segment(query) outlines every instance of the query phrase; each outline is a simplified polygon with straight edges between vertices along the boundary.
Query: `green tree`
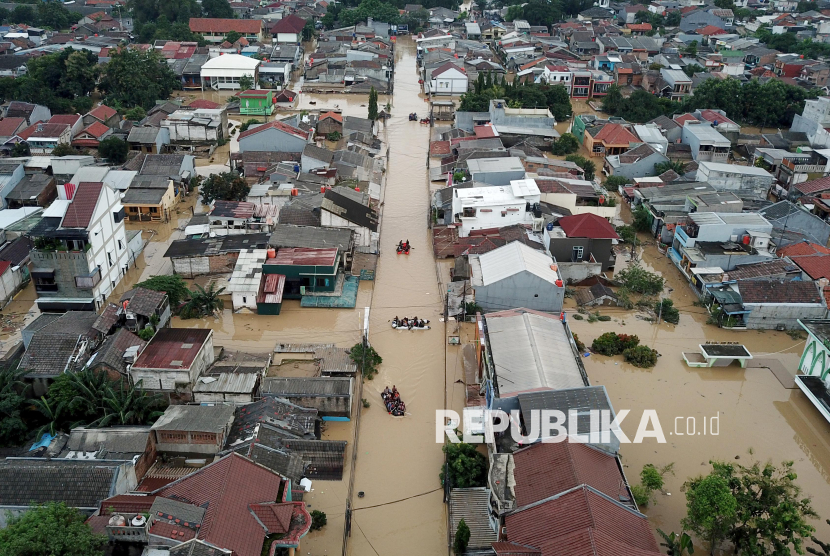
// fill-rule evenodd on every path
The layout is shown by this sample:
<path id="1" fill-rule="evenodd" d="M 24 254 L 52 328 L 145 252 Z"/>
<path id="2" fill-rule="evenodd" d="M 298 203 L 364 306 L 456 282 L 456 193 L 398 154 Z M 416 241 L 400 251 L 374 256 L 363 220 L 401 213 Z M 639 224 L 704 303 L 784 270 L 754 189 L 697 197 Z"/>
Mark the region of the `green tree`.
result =
<path id="1" fill-rule="evenodd" d="M 134 121 L 140 121 L 146 117 L 146 113 L 145 109 L 141 106 L 135 106 L 125 112 L 124 116 L 127 120 Z"/>
<path id="2" fill-rule="evenodd" d="M 139 338 L 145 341 L 150 341 L 155 334 L 155 330 L 151 327 L 146 327 L 140 330 L 139 330 L 137 334 Z"/>
<path id="3" fill-rule="evenodd" d="M 140 25 L 149 22 L 157 22 L 162 16 L 168 22 L 172 24 L 179 22 L 187 24 L 191 17 L 200 17 L 202 10 L 196 0 L 128 0 L 128 7 L 133 14 L 135 22 Z"/>
<path id="4" fill-rule="evenodd" d="M 580 155 L 572 154 L 567 156 L 566 156 L 565 160 L 568 161 L 573 162 L 583 169 L 584 173 L 584 178 L 587 180 L 593 180 L 595 172 L 596 167 L 593 161 Z"/>
<path id="5" fill-rule="evenodd" d="M 658 356 L 656 350 L 644 345 L 640 345 L 623 351 L 623 356 L 625 361 L 637 367 L 645 368 L 649 368 L 656 365 Z"/>
<path id="6" fill-rule="evenodd" d="M 242 91 L 246 91 L 252 89 L 254 86 L 254 81 L 253 76 L 247 74 L 243 74 L 239 79 L 239 86 Z"/>
<path id="7" fill-rule="evenodd" d="M 234 18 L 234 13 L 228 1 L 226 0 L 202 0 L 201 6 L 205 17 L 212 18 L 219 18 L 230 19 Z"/>
<path id="8" fill-rule="evenodd" d="M 487 470 L 487 457 L 477 451 L 475 445 L 460 442 L 445 444 L 442 448 L 446 456 L 446 465 L 441 469 L 440 478 L 442 485 L 449 478 L 451 488 L 470 488 L 486 486 Z"/>
<path id="9" fill-rule="evenodd" d="M 378 114 L 378 94 L 373 85 L 370 90 L 369 96 L 368 107 L 368 118 L 373 121 L 377 120 Z"/>
<path id="10" fill-rule="evenodd" d="M 103 549 L 107 536 L 94 534 L 89 526 L 85 523 L 86 517 L 76 509 L 68 507 L 62 502 L 36 506 L 20 515 L 10 517 L 8 526 L 0 531 L 0 554 L 7 556 L 29 556 L 38 555 L 61 556 L 95 556 L 104 554 Z"/>
<path id="11" fill-rule="evenodd" d="M 658 175 L 662 174 L 670 170 L 672 170 L 681 176 L 685 174 L 685 169 L 686 165 L 682 161 L 676 160 L 677 161 L 670 160 L 668 161 L 655 164 L 654 169 L 655 174 Z"/>
<path id="12" fill-rule="evenodd" d="M 357 343 L 350 349 L 349 354 L 351 360 L 356 363 L 363 377 L 367 379 L 371 380 L 377 371 L 377 367 L 383 362 L 382 358 L 373 347 L 361 343 Z"/>
<path id="13" fill-rule="evenodd" d="M 680 25 L 681 18 L 682 16 L 680 10 L 675 10 L 670 12 L 666 17 L 665 24 L 668 27 L 676 27 Z"/>
<path id="14" fill-rule="evenodd" d="M 241 133 L 248 130 L 251 126 L 255 126 L 260 124 L 263 123 L 259 120 L 251 118 L 241 124 L 240 129 L 240 133 Z"/>
<path id="15" fill-rule="evenodd" d="M 59 157 L 73 155 L 77 154 L 77 151 L 68 143 L 59 143 L 52 151 L 52 156 Z"/>
<path id="16" fill-rule="evenodd" d="M 615 116 L 622 106 L 624 101 L 620 87 L 616 85 L 612 85 L 608 87 L 606 96 L 602 100 L 603 111 Z"/>
<path id="17" fill-rule="evenodd" d="M 203 203 L 209 205 L 215 200 L 220 200 L 241 201 L 245 199 L 250 191 L 251 187 L 244 178 L 234 172 L 226 172 L 218 174 L 211 174 L 202 184 L 200 188 L 200 192 Z"/>
<path id="18" fill-rule="evenodd" d="M 620 186 L 624 186 L 630 183 L 629 179 L 623 176 L 617 176 L 613 175 L 608 177 L 604 183 L 605 188 L 609 190 L 617 190 Z"/>
<path id="19" fill-rule="evenodd" d="M 24 390 L 25 386 L 22 380 L 23 371 L 10 368 L 2 368 L 0 372 L 0 446 L 16 445 L 22 442 L 28 433 L 26 424 L 21 416 L 26 400 L 21 394 Z"/>
<path id="20" fill-rule="evenodd" d="M 237 31 L 233 30 L 232 29 L 225 37 L 225 41 L 226 41 L 232 44 L 236 43 L 237 41 L 243 37 L 243 35 Z"/>
<path id="21" fill-rule="evenodd" d="M 167 99 L 172 91 L 179 83 L 175 75 L 157 50 L 140 51 L 132 48 L 125 48 L 111 54 L 110 62 L 105 66 L 98 87 L 105 96 L 108 102 L 116 105 L 139 106 L 148 109 L 154 105 L 157 99 Z"/>
<path id="22" fill-rule="evenodd" d="M 324 511 L 317 510 L 312 510 L 310 513 L 312 520 L 312 524 L 310 530 L 314 531 L 322 529 L 327 523 L 327 517 Z"/>
<path id="23" fill-rule="evenodd" d="M 35 438 L 40 438 L 44 434 L 48 434 L 54 436 L 61 431 L 61 423 L 64 405 L 61 403 L 50 403 L 47 397 L 43 396 L 39 399 L 34 399 L 30 400 L 30 404 L 46 419 L 47 423 L 42 426 L 35 434 Z"/>
<path id="24" fill-rule="evenodd" d="M 19 157 L 30 156 L 31 154 L 30 148 L 27 142 L 23 141 L 19 142 L 15 144 L 11 151 L 11 156 L 15 157 Z"/>
<path id="25" fill-rule="evenodd" d="M 190 299 L 182 310 L 182 318 L 195 318 L 212 317 L 224 309 L 224 303 L 220 297 L 226 288 L 215 289 L 215 283 L 212 282 L 206 290 L 196 283 L 195 289 L 190 290 Z"/>
<path id="26" fill-rule="evenodd" d="M 12 11 L 9 16 L 10 22 L 18 24 L 35 25 L 37 22 L 37 12 L 31 5 L 17 5 Z"/>
<path id="27" fill-rule="evenodd" d="M 572 107 L 567 89 L 562 85 L 554 85 L 546 88 L 545 93 L 547 102 L 547 106 L 556 120 L 561 122 L 567 120 L 572 115 Z"/>
<path id="28" fill-rule="evenodd" d="M 522 6 L 518 4 L 508 6 L 508 10 L 505 16 L 505 21 L 511 22 L 517 19 L 524 19 L 524 14 Z"/>
<path id="29" fill-rule="evenodd" d="M 314 22 L 311 20 L 307 20 L 303 28 L 302 33 L 302 40 L 305 42 L 310 42 L 314 38 L 315 30 Z"/>
<path id="30" fill-rule="evenodd" d="M 663 540 L 659 545 L 667 549 L 667 556 L 681 556 L 694 554 L 694 547 L 691 537 L 683 531 L 679 534 L 672 532 L 668 534 L 658 528 L 657 531 L 659 535 Z"/>
<path id="31" fill-rule="evenodd" d="M 460 555 L 465 553 L 471 536 L 471 532 L 464 519 L 462 518 L 459 523 L 454 537 L 453 548 L 453 554 Z"/>
<path id="32" fill-rule="evenodd" d="M 651 217 L 649 211 L 641 203 L 633 212 L 633 221 L 632 226 L 636 232 L 643 232 L 650 231 L 651 227 Z"/>
<path id="33" fill-rule="evenodd" d="M 140 389 L 141 381 L 132 386 L 121 379 L 117 384 L 109 386 L 102 402 L 104 414 L 90 423 L 91 426 L 102 427 L 125 425 L 141 425 L 152 424 L 163 412 L 159 410 L 163 402 L 159 396 L 149 394 Z"/>
<path id="34" fill-rule="evenodd" d="M 698 41 L 694 40 L 693 40 L 686 46 L 685 50 L 686 54 L 693 58 L 697 57 L 697 53 Z"/>
<path id="35" fill-rule="evenodd" d="M 687 481 L 684 485 L 687 502 L 687 514 L 683 521 L 683 526 L 696 534 L 707 542 L 710 548 L 710 555 L 713 556 L 718 548 L 728 536 L 736 521 L 738 504 L 730 489 L 729 482 L 723 477 L 715 474 L 712 474 Z"/>
<path id="36" fill-rule="evenodd" d="M 615 273 L 615 280 L 620 284 L 635 293 L 646 295 L 656 295 L 662 292 L 665 284 L 664 279 L 660 276 L 645 269 L 638 264 L 633 264 L 622 270 Z"/>
<path id="37" fill-rule="evenodd" d="M 692 63 L 694 64 L 689 64 L 683 67 L 683 71 L 687 76 L 692 77 L 697 73 L 706 73 L 706 69 L 698 64 Z"/>
<path id="38" fill-rule="evenodd" d="M 154 276 L 145 281 L 136 284 L 136 287 L 141 287 L 155 291 L 166 292 L 169 302 L 174 311 L 178 310 L 179 305 L 187 299 L 189 295 L 189 289 L 183 279 L 178 275 L 161 275 Z"/>
<path id="39" fill-rule="evenodd" d="M 127 161 L 129 150 L 129 144 L 120 138 L 112 136 L 104 139 L 99 144 L 98 151 L 99 155 L 107 160 L 110 164 L 121 164 Z"/>
<path id="40" fill-rule="evenodd" d="M 572 134 L 566 132 L 555 142 L 551 150 L 556 155 L 565 155 L 573 153 L 579 150 L 579 143 L 576 137 Z"/>

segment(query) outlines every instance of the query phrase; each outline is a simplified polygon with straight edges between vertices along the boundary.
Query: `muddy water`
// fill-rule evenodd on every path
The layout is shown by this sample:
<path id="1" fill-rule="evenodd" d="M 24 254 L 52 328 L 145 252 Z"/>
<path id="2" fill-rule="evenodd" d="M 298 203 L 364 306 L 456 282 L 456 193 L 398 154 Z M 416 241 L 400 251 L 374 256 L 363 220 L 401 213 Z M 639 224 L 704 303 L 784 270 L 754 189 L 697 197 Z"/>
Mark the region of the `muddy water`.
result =
<path id="1" fill-rule="evenodd" d="M 408 113 L 425 111 L 426 104 L 420 95 L 415 63 L 414 43 L 409 38 L 398 42 L 392 119 L 387 122 L 385 133 L 391 154 L 385 192 L 381 237 L 381 252 L 372 304 L 370 342 L 384 359 L 379 375 L 364 385 L 364 395 L 373 405 L 362 414 L 354 487 L 355 493 L 363 491 L 366 497 L 353 499 L 353 528 L 349 546 L 349 554 L 446 554 L 445 512 L 438 476 L 443 459 L 440 447 L 434 440 L 435 409 L 444 408 L 444 346 L 443 325 L 438 322 L 443 307 L 427 225 L 428 206 L 426 164 L 429 128 L 408 121 Z M 387 385 L 397 385 L 407 406 L 406 418 L 393 418 L 387 414 L 380 401 L 380 391 Z M 388 322 L 395 316 L 414 315 L 432 320 L 433 329 L 428 331 L 394 331 Z M 401 239 L 408 239 L 414 247 L 410 256 L 396 256 L 394 245 Z"/>
<path id="2" fill-rule="evenodd" d="M 694 296 L 672 264 L 651 246 L 644 250 L 644 263 L 666 276 L 675 305 L 681 308 L 680 325 L 655 325 L 636 318 L 633 312 L 608 307 L 600 311 L 613 317 L 611 322 L 570 321 L 573 330 L 587 344 L 604 332 L 614 331 L 637 334 L 643 343 L 654 348 L 662 355 L 653 369 L 639 369 L 622 362 L 620 357 L 593 356 L 583 359 L 591 382 L 606 386 L 615 409 L 630 409 L 631 413 L 621 427 L 633 439 L 643 410 L 656 409 L 668 443 L 660 444 L 649 438 L 642 444 L 622 445 L 621 454 L 631 484 L 639 482 L 639 472 L 646 463 L 663 465 L 674 462 L 675 475 L 666 477 L 666 494 L 658 494 L 656 503 L 644 509 L 653 527 L 667 531 L 678 530 L 680 521 L 685 514 L 685 497 L 679 488 L 687 478 L 708 472 L 710 460 L 735 461 L 746 464 L 754 460 L 765 461 L 794 460 L 799 483 L 808 494 L 821 518 L 814 523 L 819 538 L 830 539 L 830 528 L 823 522 L 830 514 L 830 426 L 799 390 L 786 390 L 768 369 L 742 369 L 737 366 L 714 369 L 689 369 L 683 361 L 681 351 L 697 351 L 697 345 L 708 340 L 741 342 L 757 357 L 777 358 L 792 372 L 796 369 L 805 343 L 774 331 L 725 331 L 706 324 L 706 309 L 693 306 Z M 703 434 L 703 420 L 718 415 L 719 435 Z M 686 420 L 694 417 L 695 434 L 690 436 L 692 420 Z"/>

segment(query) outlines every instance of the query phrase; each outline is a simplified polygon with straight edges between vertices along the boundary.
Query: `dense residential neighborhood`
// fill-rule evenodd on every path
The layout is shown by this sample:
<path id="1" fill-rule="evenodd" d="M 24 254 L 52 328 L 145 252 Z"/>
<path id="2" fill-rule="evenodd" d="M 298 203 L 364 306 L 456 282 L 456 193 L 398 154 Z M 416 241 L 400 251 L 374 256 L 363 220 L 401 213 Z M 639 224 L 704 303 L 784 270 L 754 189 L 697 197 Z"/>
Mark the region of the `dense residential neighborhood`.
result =
<path id="1" fill-rule="evenodd" d="M 552 1 L 432 0 L 424 4 L 370 0 L 185 0 L 172 4 L 135 0 L 79 0 L 2 5 L 0 17 L 0 556 L 255 556 L 417 554 L 570 556 L 732 554 L 747 556 L 830 553 L 830 104 L 830 4 L 824 0 L 656 0 L 650 3 Z"/>

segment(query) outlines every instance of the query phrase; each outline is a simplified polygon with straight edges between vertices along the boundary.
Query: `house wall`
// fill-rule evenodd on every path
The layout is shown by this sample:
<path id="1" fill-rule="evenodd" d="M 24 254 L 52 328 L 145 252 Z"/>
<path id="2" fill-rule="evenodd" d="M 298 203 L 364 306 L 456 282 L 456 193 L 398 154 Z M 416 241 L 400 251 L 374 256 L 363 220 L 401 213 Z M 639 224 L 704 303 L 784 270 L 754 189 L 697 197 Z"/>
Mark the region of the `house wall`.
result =
<path id="1" fill-rule="evenodd" d="M 719 190 L 733 191 L 744 190 L 751 190 L 760 192 L 765 194 L 774 181 L 773 175 L 762 176 L 737 172 L 724 172 L 709 169 L 704 166 L 700 166 L 697 171 L 698 181 L 707 182 L 711 185 Z M 735 167 L 739 171 L 741 167 Z"/>
<path id="2" fill-rule="evenodd" d="M 557 262 L 560 275 L 566 284 L 578 282 L 592 276 L 599 275 L 602 271 L 602 264 L 598 262 L 597 263 L 583 262 Z"/>
<path id="3" fill-rule="evenodd" d="M 642 177 L 648 177 L 656 175 L 654 168 L 656 164 L 666 162 L 670 159 L 659 153 L 653 153 L 653 154 L 632 164 L 623 164 L 617 168 L 611 168 L 609 164 L 604 165 L 612 175 L 625 177 L 630 179 Z"/>
<path id="4" fill-rule="evenodd" d="M 462 78 L 456 78 L 440 76 L 432 79 L 430 83 L 430 90 L 433 94 L 440 95 L 459 95 L 467 92 L 468 80 L 466 77 Z"/>
<path id="5" fill-rule="evenodd" d="M 22 273 L 19 269 L 15 272 L 10 265 L 0 277 L 0 307 L 5 306 L 11 299 L 15 293 L 19 290 L 22 283 Z"/>
<path id="6" fill-rule="evenodd" d="M 287 399 L 292 403 L 309 408 L 317 409 L 321 416 L 350 417 L 351 413 L 352 395 L 335 397 L 333 396 L 309 396 L 280 394 L 279 396 L 275 394 L 262 394 L 273 397 L 278 397 Z"/>
<path id="7" fill-rule="evenodd" d="M 327 168 L 328 164 L 322 161 L 306 155 L 301 155 L 301 165 L 303 172 L 309 172 L 312 170 L 320 168 Z"/>
<path id="8" fill-rule="evenodd" d="M 0 190 L 0 208 L 6 209 L 8 205 L 5 198 L 23 178 L 25 176 L 25 172 L 23 164 L 20 164 L 13 172 L 10 178 L 5 182 Z"/>
<path id="9" fill-rule="evenodd" d="M 827 307 L 822 304 L 754 304 L 744 303 L 744 307 L 752 312 L 745 318 L 748 329 L 773 329 L 782 324 L 788 329 L 801 329 L 797 319 L 825 319 L 827 314 Z"/>
<path id="10" fill-rule="evenodd" d="M 342 124 L 332 118 L 326 118 L 325 120 L 318 122 L 317 129 L 317 133 L 321 135 L 328 135 L 328 134 L 336 131 L 342 134 Z"/>
<path id="11" fill-rule="evenodd" d="M 300 153 L 304 150 L 307 140 L 271 128 L 246 137 L 239 140 L 239 152 L 254 151 L 279 152 L 293 152 Z"/>
<path id="12" fill-rule="evenodd" d="M 277 33 L 274 37 L 274 42 L 281 43 L 289 43 L 296 44 L 300 43 L 301 35 L 294 33 Z"/>
<path id="13" fill-rule="evenodd" d="M 195 454 L 212 455 L 217 453 L 222 449 L 225 437 L 225 434 L 220 433 L 166 430 L 157 430 L 152 432 L 156 438 L 156 446 L 158 451 L 177 454 Z"/>
<path id="14" fill-rule="evenodd" d="M 354 246 L 370 247 L 373 233 L 368 228 L 357 225 L 345 219 L 326 210 L 321 210 L 321 227 L 346 228 L 353 230 Z"/>
<path id="15" fill-rule="evenodd" d="M 619 214 L 620 206 L 611 207 L 607 206 L 585 206 L 576 204 L 577 198 L 575 194 L 567 193 L 541 193 L 541 201 L 555 205 L 570 210 L 571 214 L 575 215 L 588 213 L 595 214 L 606 219 L 615 217 Z"/>
<path id="16" fill-rule="evenodd" d="M 558 287 L 527 271 L 523 271 L 487 286 L 475 286 L 475 301 L 486 311 L 490 312 L 522 307 L 534 310 L 549 312 L 558 312 L 562 309 L 564 298 L 564 287 Z"/>
<path id="17" fill-rule="evenodd" d="M 258 293 L 256 289 L 253 290 L 240 292 L 238 291 L 233 292 L 232 297 L 232 304 L 235 311 L 242 308 L 248 308 L 255 311 L 257 308 L 256 298 Z"/>
<path id="18" fill-rule="evenodd" d="M 583 246 L 583 260 L 588 261 L 593 253 L 597 263 L 600 263 L 602 272 L 608 270 L 615 265 L 615 259 L 611 253 L 612 243 L 612 239 L 568 238 L 550 238 L 549 249 L 549 254 L 558 262 L 556 264 L 572 262 L 573 248 L 579 246 Z"/>
<path id="19" fill-rule="evenodd" d="M 190 368 L 164 368 L 160 369 L 137 367 L 133 366 L 130 370 L 130 374 L 135 384 L 142 379 L 142 389 L 169 392 L 174 392 L 176 388 L 184 386 L 184 390 L 190 392 L 194 381 L 214 362 L 213 341 L 213 336 L 211 332 L 197 354 Z"/>
<path id="20" fill-rule="evenodd" d="M 238 258 L 238 252 L 231 252 L 210 256 L 201 256 L 176 258 L 172 259 L 173 266 L 175 274 L 179 274 L 185 278 L 192 278 L 196 276 L 209 274 L 226 273 L 232 272 Z"/>
<path id="21" fill-rule="evenodd" d="M 234 393 L 212 392 L 196 392 L 194 395 L 194 402 L 199 403 L 228 403 L 239 404 L 239 405 L 251 403 L 254 401 L 253 396 L 253 392 L 249 393 Z"/>

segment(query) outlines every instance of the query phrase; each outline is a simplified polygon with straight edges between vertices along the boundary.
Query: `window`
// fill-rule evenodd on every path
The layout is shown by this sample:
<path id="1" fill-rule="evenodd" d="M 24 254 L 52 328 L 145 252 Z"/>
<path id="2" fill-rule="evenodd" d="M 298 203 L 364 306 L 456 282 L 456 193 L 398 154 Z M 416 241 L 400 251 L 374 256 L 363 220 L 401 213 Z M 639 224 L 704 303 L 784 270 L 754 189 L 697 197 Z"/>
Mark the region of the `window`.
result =
<path id="1" fill-rule="evenodd" d="M 584 250 L 585 249 L 581 246 L 574 246 L 572 250 L 572 261 L 574 262 L 583 260 Z"/>
<path id="2" fill-rule="evenodd" d="M 112 252 L 107 252 L 107 256 L 109 265 L 111 267 L 113 264 Z"/>
<path id="3" fill-rule="evenodd" d="M 153 213 L 158 213 L 158 208 L 156 207 L 150 207 L 150 212 Z"/>
<path id="4" fill-rule="evenodd" d="M 137 213 L 138 212 L 138 208 L 136 207 L 129 207 L 129 212 L 133 213 Z"/>
<path id="5" fill-rule="evenodd" d="M 123 249 L 123 245 L 122 240 L 118 239 L 117 241 L 117 245 L 119 250 Z"/>

